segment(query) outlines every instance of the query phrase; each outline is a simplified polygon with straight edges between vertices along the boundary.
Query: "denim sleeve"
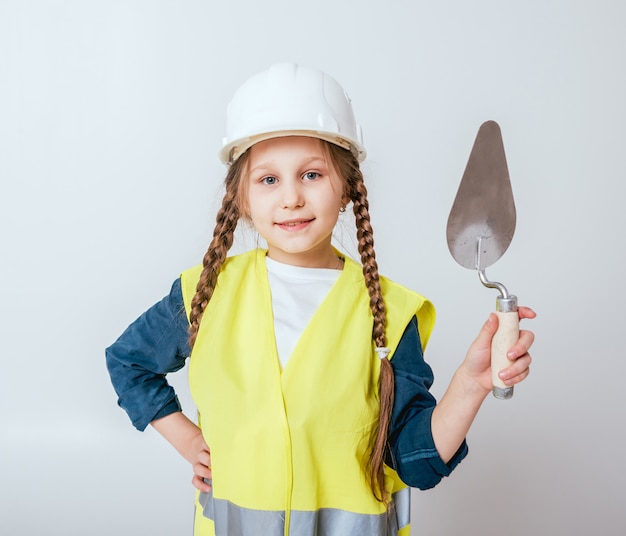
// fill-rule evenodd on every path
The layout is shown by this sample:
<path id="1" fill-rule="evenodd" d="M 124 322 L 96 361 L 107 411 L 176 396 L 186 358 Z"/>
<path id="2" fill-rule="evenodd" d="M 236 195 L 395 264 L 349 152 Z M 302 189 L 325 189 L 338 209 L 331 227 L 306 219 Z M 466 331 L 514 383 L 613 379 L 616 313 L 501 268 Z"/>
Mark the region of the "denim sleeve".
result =
<path id="1" fill-rule="evenodd" d="M 451 460 L 447 464 L 443 462 L 436 449 L 431 430 L 431 417 L 437 401 L 429 391 L 434 379 L 431 367 L 424 361 L 417 325 L 417 320 L 414 316 L 406 329 L 391 361 L 395 379 L 395 397 L 389 435 L 389 440 L 392 456 L 392 464 L 403 481 L 409 486 L 427 490 L 437 485 L 443 477 L 448 476 L 452 471 L 469 452 L 465 439 Z"/>
<path id="2" fill-rule="evenodd" d="M 166 381 L 166 374 L 181 369 L 190 353 L 187 337 L 188 322 L 184 308 L 180 279 L 177 279 L 172 286 L 170 294 L 146 311 L 126 329 L 116 342 L 106 349 L 106 362 L 113 386 L 118 396 L 118 403 L 128 414 L 133 424 L 138 430 L 143 431 L 151 421 L 182 409 L 173 388 Z"/>

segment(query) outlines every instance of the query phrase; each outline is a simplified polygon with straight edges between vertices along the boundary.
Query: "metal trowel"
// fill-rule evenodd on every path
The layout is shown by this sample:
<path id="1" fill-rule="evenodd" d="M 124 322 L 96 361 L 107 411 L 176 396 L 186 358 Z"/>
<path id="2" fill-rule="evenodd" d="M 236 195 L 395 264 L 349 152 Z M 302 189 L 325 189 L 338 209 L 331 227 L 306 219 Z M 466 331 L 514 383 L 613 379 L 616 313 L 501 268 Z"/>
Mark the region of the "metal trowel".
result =
<path id="1" fill-rule="evenodd" d="M 447 226 L 447 243 L 453 258 L 463 267 L 476 270 L 483 285 L 500 291 L 496 301 L 496 313 L 499 319 L 499 327 L 492 344 L 492 371 L 493 395 L 501 400 L 513 397 L 513 387 L 505 385 L 498 377 L 498 372 L 511 364 L 505 354 L 519 338 L 519 323 L 517 298 L 509 293 L 504 284 L 487 280 L 485 269 L 496 262 L 506 251 L 512 240 L 516 224 L 516 212 L 500 128 L 496 121 L 487 121 L 480 126 L 464 173 L 449 216 Z"/>

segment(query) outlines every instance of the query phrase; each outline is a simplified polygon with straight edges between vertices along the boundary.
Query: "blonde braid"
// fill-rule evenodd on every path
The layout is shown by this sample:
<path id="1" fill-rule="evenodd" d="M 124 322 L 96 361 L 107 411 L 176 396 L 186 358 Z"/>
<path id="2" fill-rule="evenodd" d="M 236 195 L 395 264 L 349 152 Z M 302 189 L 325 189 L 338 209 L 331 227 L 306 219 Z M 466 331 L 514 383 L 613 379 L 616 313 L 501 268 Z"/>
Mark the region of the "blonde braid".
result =
<path id="1" fill-rule="evenodd" d="M 241 195 L 240 188 L 242 172 L 247 163 L 247 152 L 230 167 L 225 178 L 225 193 L 221 207 L 216 216 L 216 225 L 213 232 L 213 238 L 203 259 L 203 269 L 196 288 L 196 292 L 191 302 L 189 337 L 189 344 L 192 349 L 195 342 L 202 317 L 215 288 L 220 270 L 234 241 L 234 233 L 241 215 Z"/>
<path id="2" fill-rule="evenodd" d="M 370 305 L 374 319 L 373 333 L 372 335 L 377 347 L 386 347 L 385 324 L 385 307 L 380 286 L 378 267 L 374 249 L 373 231 L 370 220 L 366 188 L 362 179 L 354 185 L 355 189 L 353 201 L 353 209 L 356 221 L 358 245 L 365 281 L 370 297 Z"/>
<path id="3" fill-rule="evenodd" d="M 370 298 L 370 306 L 373 316 L 373 329 L 372 336 L 377 348 L 384 348 L 386 344 L 385 326 L 386 322 L 385 306 L 379 279 L 378 265 L 375 256 L 373 234 L 369 213 L 366 188 L 361 178 L 355 185 L 353 203 L 354 212 L 356 220 L 358 247 L 361 259 L 365 281 Z M 371 451 L 368 465 L 370 474 L 370 485 L 375 497 L 386 504 L 390 502 L 385 490 L 384 460 L 386 451 L 389 447 L 387 438 L 393 406 L 395 391 L 395 387 L 393 370 L 389 359 L 384 357 L 380 359 L 379 392 L 380 404 L 379 419 L 375 442 Z"/>

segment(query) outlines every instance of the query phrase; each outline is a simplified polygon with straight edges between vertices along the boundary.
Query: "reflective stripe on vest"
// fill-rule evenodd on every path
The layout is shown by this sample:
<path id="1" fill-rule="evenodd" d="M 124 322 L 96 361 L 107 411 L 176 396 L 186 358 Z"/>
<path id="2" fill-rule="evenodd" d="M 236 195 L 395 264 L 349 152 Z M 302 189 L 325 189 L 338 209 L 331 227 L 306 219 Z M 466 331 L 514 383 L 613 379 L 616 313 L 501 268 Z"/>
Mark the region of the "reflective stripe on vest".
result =
<path id="1" fill-rule="evenodd" d="M 405 488 L 393 494 L 391 507 L 389 513 L 375 514 L 360 514 L 329 508 L 324 508 L 317 511 L 291 511 L 289 536 L 365 536 L 376 535 L 397 536 L 398 530 L 409 526 L 410 520 L 410 488 Z M 215 522 L 215 536 L 246 536 L 260 534 L 264 536 L 283 536 L 285 529 L 285 511 L 256 510 L 239 507 L 226 500 L 215 499 L 211 493 L 200 493 L 198 501 L 202 509 L 203 516 Z"/>
<path id="2" fill-rule="evenodd" d="M 360 533 L 370 536 L 387 534 L 386 507 L 374 498 L 363 470 L 379 418 L 378 381 L 380 366 L 371 337 L 373 321 L 361 266 L 348 258 L 339 278 L 303 332 L 284 370 L 280 368 L 275 343 L 271 297 L 263 249 L 229 258 L 224 265 L 212 297 L 204 314 L 190 361 L 189 376 L 191 392 L 199 412 L 203 435 L 211 450 L 214 500 L 212 508 L 216 526 L 244 526 L 244 519 L 238 519 L 239 512 L 253 512 L 253 526 L 262 521 L 254 521 L 257 511 L 271 527 L 274 518 L 280 518 L 284 535 L 293 534 L 294 527 L 323 523 L 324 533 L 318 528 L 317 536 L 333 535 L 332 523 L 341 521 L 342 534 L 352 534 L 345 523 L 354 521 L 359 532 L 362 519 L 376 519 L 376 526 L 385 530 Z M 423 297 L 381 277 L 387 315 L 387 346 L 394 352 L 411 317 L 417 315 L 422 344 L 426 345 L 434 320 L 434 308 Z M 196 268 L 182 274 L 183 296 L 187 312 L 202 268 Z M 197 507 L 196 536 L 216 534 L 213 522 L 202 516 L 202 507 Z M 386 468 L 386 491 L 393 495 L 405 487 L 393 469 Z"/>

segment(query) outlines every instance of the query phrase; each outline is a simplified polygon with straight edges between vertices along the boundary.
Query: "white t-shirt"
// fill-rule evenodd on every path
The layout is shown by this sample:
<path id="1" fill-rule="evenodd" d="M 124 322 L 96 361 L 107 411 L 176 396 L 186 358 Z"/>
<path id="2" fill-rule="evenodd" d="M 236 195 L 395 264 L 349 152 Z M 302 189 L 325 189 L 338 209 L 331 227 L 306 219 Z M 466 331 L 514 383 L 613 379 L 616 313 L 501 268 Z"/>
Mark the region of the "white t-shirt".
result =
<path id="1" fill-rule="evenodd" d="M 306 268 L 284 264 L 266 257 L 266 262 L 272 298 L 272 303 L 274 319 L 274 327 L 278 354 L 282 367 L 285 367 L 303 331 L 326 296 L 340 275 L 341 270 L 317 268 Z"/>

